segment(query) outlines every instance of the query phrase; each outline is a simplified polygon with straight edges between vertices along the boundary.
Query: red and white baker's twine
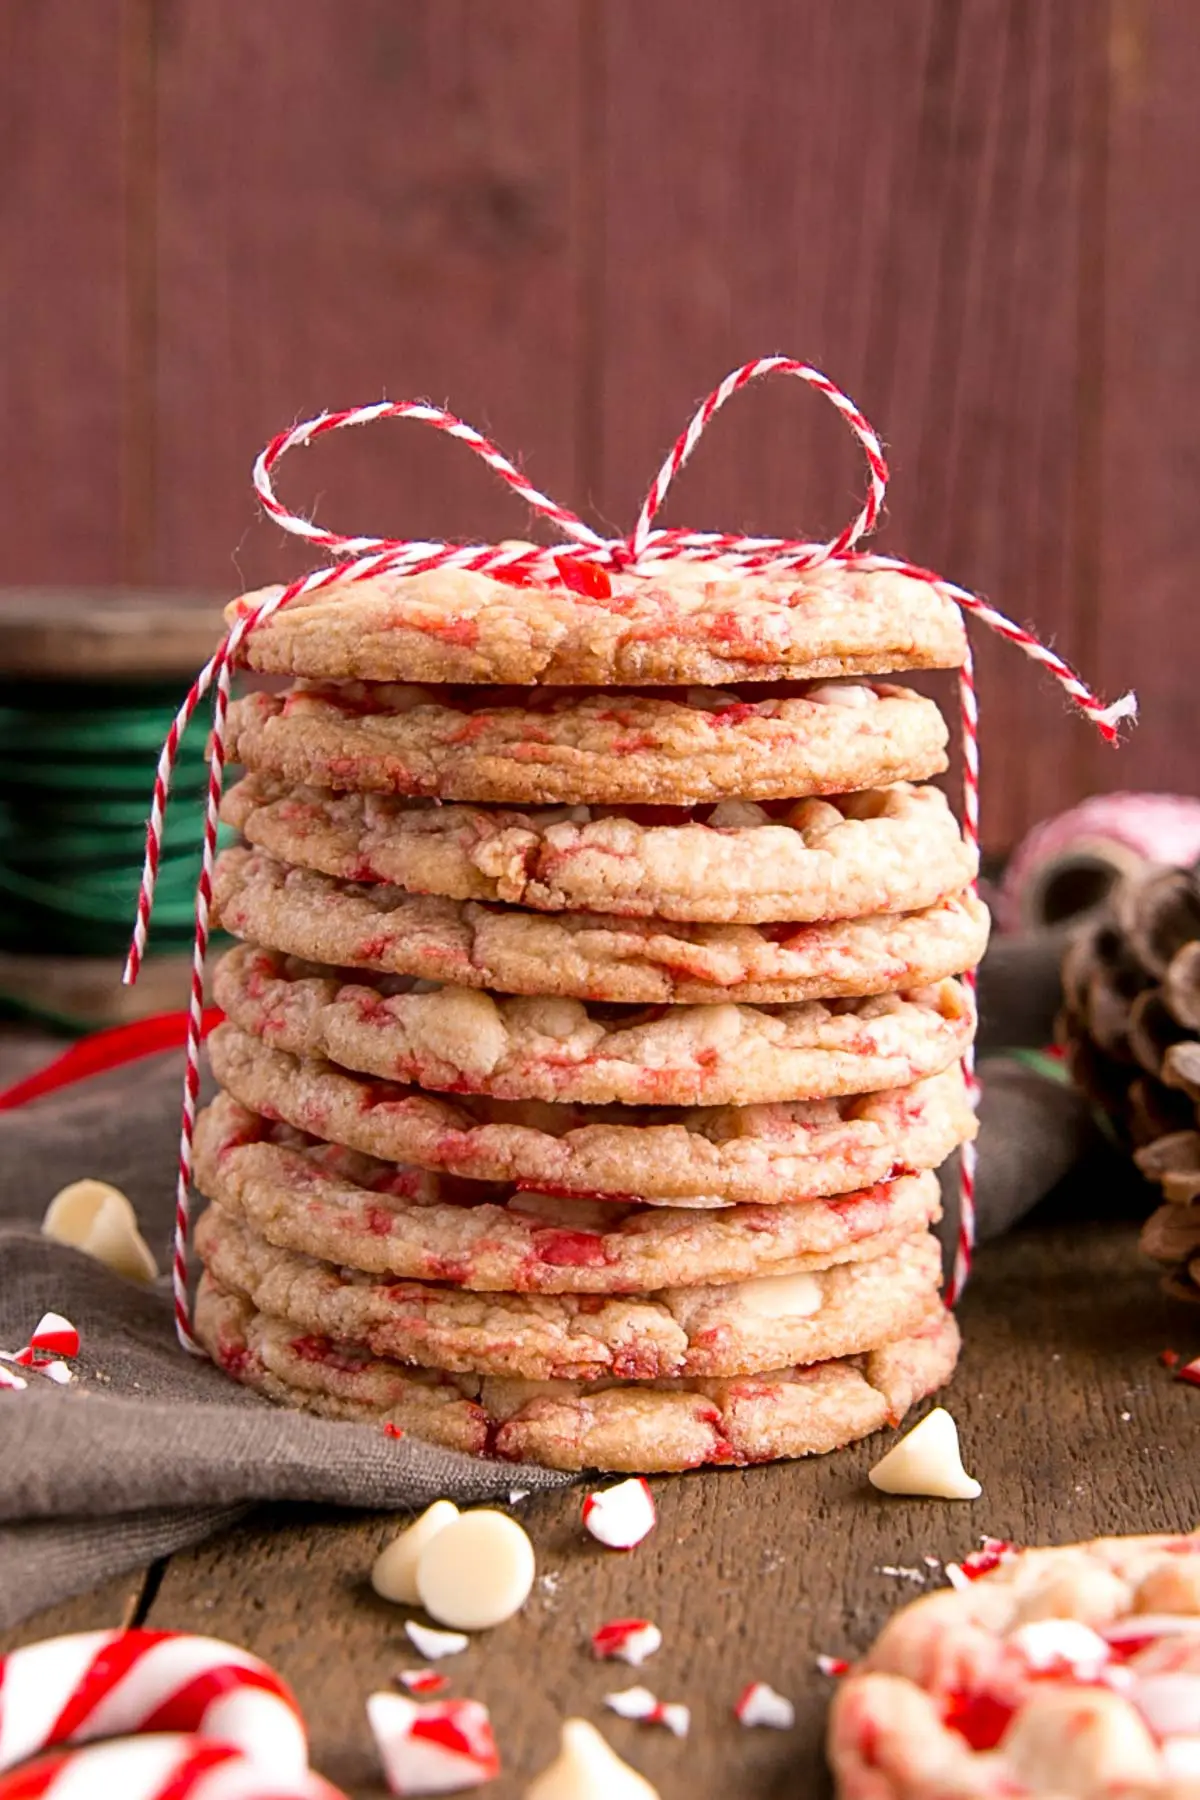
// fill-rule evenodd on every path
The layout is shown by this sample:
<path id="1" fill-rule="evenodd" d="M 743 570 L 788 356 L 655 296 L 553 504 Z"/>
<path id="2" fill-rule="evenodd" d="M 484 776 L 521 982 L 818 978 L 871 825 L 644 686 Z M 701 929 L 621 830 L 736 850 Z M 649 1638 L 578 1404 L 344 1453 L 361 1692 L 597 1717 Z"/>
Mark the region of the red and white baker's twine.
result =
<path id="1" fill-rule="evenodd" d="M 174 1280 L 178 1332 L 186 1348 L 199 1351 L 190 1329 L 186 1274 L 192 1142 L 199 1081 L 203 990 L 231 676 L 240 645 L 264 620 L 300 596 L 332 585 L 347 586 L 380 573 L 414 574 L 445 567 L 569 585 L 615 573 L 652 573 L 668 561 L 721 561 L 723 567 L 751 573 L 788 574 L 836 561 L 864 571 L 891 571 L 919 577 L 1044 666 L 1107 740 L 1116 741 L 1118 723 L 1137 714 L 1132 693 L 1106 707 L 1054 651 L 974 594 L 899 559 L 860 553 L 855 546 L 877 525 L 889 475 L 879 436 L 852 402 L 819 371 L 794 359 L 776 356 L 751 361 L 729 374 L 698 409 L 654 479 L 634 529 L 627 538 L 606 539 L 539 490 L 486 438 L 446 410 L 422 402 L 382 403 L 319 416 L 278 435 L 254 464 L 253 482 L 265 511 L 285 529 L 342 559 L 306 575 L 239 618 L 197 678 L 173 723 L 159 760 L 148 827 L 145 862 L 125 980 L 133 983 L 143 960 L 162 845 L 165 809 L 180 738 L 203 696 L 214 688 L 212 748 L 196 914 L 177 1193 Z M 870 472 L 867 496 L 856 518 L 830 542 L 818 543 L 658 528 L 654 522 L 672 483 L 718 410 L 750 381 L 774 373 L 793 375 L 825 396 L 839 410 L 864 451 Z M 337 535 L 286 509 L 274 494 L 271 474 L 284 453 L 332 431 L 391 418 L 425 423 L 465 443 L 535 512 L 552 522 L 573 545 L 568 551 Z M 964 772 L 964 836 L 978 846 L 978 712 L 970 657 L 959 676 Z M 949 1301 L 957 1300 L 967 1276 L 974 1237 L 974 1148 L 963 1149 L 960 1225 Z M 967 1074 L 974 1088 L 973 1061 L 968 1057 Z"/>

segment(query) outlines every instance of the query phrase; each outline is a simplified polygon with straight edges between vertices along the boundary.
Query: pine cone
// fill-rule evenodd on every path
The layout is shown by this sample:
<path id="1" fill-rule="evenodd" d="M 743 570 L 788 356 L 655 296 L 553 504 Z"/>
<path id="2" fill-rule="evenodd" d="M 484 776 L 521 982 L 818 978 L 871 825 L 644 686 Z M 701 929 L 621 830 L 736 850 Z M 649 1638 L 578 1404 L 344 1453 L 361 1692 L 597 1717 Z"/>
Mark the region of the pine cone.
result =
<path id="1" fill-rule="evenodd" d="M 1064 1007 L 1057 1032 L 1075 1080 L 1108 1119 L 1146 1178 L 1161 1187 L 1165 1203 L 1146 1221 L 1141 1242 L 1146 1253 L 1169 1267 L 1169 1289 L 1200 1302 L 1200 865 L 1192 869 L 1146 868 L 1124 879 L 1102 914 L 1087 922 L 1071 940 L 1063 965 Z"/>

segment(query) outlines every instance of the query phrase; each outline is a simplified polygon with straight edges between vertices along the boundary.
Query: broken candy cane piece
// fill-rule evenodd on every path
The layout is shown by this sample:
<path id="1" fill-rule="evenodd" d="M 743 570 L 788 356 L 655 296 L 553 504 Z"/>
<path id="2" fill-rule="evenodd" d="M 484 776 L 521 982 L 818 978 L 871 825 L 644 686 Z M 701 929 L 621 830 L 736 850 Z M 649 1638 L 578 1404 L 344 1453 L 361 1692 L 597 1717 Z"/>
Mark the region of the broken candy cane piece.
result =
<path id="1" fill-rule="evenodd" d="M 429 1695 L 443 1691 L 449 1684 L 448 1677 L 431 1669 L 423 1669 L 400 1670 L 395 1678 L 410 1693 L 421 1695 Z"/>
<path id="2" fill-rule="evenodd" d="M 450 1500 L 440 1499 L 435 1502 L 382 1550 L 376 1559 L 371 1572 L 371 1586 L 381 1598 L 400 1604 L 416 1605 L 420 1602 L 416 1586 L 416 1567 L 420 1554 L 437 1533 L 460 1517 L 457 1507 Z"/>
<path id="3" fill-rule="evenodd" d="M 792 1702 L 765 1683 L 757 1681 L 748 1684 L 735 1704 L 735 1715 L 744 1727 L 762 1726 L 782 1730 L 791 1730 L 795 1723 L 795 1710 Z"/>
<path id="4" fill-rule="evenodd" d="M 64 1743 L 168 1730 L 183 1731 L 235 1747 L 283 1781 L 299 1779 L 308 1766 L 307 1738 L 297 1704 L 289 1689 L 268 1665 L 246 1651 L 216 1639 L 166 1631 L 98 1630 L 34 1642 L 0 1659 L 0 1770 L 8 1769 L 40 1751 Z"/>
<path id="5" fill-rule="evenodd" d="M 461 1632 L 448 1632 L 425 1626 L 416 1621 L 408 1620 L 405 1624 L 405 1631 L 410 1641 L 420 1654 L 432 1661 L 463 1652 L 469 1645 L 469 1638 Z"/>
<path id="6" fill-rule="evenodd" d="M 28 1384 L 25 1378 L 0 1363 L 0 1390 L 20 1391 L 26 1389 Z"/>
<path id="7" fill-rule="evenodd" d="M 646 1481 L 639 1477 L 627 1480 L 609 1488 L 590 1493 L 584 1499 L 582 1516 L 585 1527 L 592 1536 L 607 1547 L 627 1550 L 641 1542 L 656 1525 L 656 1511 L 652 1494 Z"/>
<path id="8" fill-rule="evenodd" d="M 662 1646 L 662 1636 L 658 1627 L 649 1621 L 638 1619 L 622 1619 L 608 1622 L 596 1629 L 591 1640 L 593 1653 L 596 1658 L 621 1660 L 635 1667 L 639 1667 Z"/>
<path id="9" fill-rule="evenodd" d="M 1008 1540 L 985 1536 L 982 1541 L 980 1549 L 965 1557 L 961 1565 L 954 1565 L 968 1581 L 973 1581 L 996 1568 L 1003 1562 L 1017 1554 L 1016 1546 Z"/>
<path id="10" fill-rule="evenodd" d="M 36 1365 L 40 1374 L 59 1385 L 69 1385 L 74 1378 L 70 1369 L 64 1361 L 56 1359 L 43 1364 Z"/>
<path id="11" fill-rule="evenodd" d="M 345 1795 L 309 1769 L 278 1773 L 234 1746 L 191 1734 L 157 1732 L 141 1736 L 129 1736 L 70 1750 L 58 1750 L 0 1778 L 0 1800 L 45 1800 L 72 1795 L 78 1800 L 219 1800 L 347 1800 Z"/>
<path id="12" fill-rule="evenodd" d="M 840 1677 L 848 1673 L 851 1665 L 848 1659 L 837 1657 L 822 1653 L 817 1656 L 816 1661 L 819 1672 L 829 1677 Z"/>
<path id="13" fill-rule="evenodd" d="M 976 1500 L 982 1493 L 981 1484 L 966 1473 L 961 1460 L 957 1427 L 952 1417 L 943 1407 L 933 1410 L 897 1443 L 869 1472 L 869 1481 L 880 1491 L 887 1494 Z"/>
<path id="14" fill-rule="evenodd" d="M 1006 1642 L 1018 1651 L 1032 1670 L 1038 1672 L 1068 1671 L 1080 1682 L 1093 1682 L 1110 1659 L 1111 1653 L 1109 1644 L 1084 1622 L 1068 1618 L 1046 1617 L 1026 1622 L 1010 1633 Z"/>
<path id="15" fill-rule="evenodd" d="M 474 1700 L 451 1699 L 420 1702 L 392 1693 L 378 1692 L 367 1699 L 368 1718 L 390 1790 L 400 1796 L 446 1794 L 481 1785 L 499 1774 L 500 1764 L 487 1707 Z"/>
<path id="16" fill-rule="evenodd" d="M 1200 1356 L 1186 1363 L 1179 1366 L 1175 1373 L 1175 1379 L 1184 1383 L 1200 1387 Z"/>
<path id="17" fill-rule="evenodd" d="M 508 1515 L 492 1509 L 480 1509 L 460 1516 L 441 1530 L 422 1549 L 416 1566 L 416 1586 L 421 1605 L 438 1622 L 460 1630 L 479 1630 L 496 1626 L 518 1613 L 530 1594 L 535 1574 L 535 1559 L 532 1545 L 524 1529 Z"/>
<path id="18" fill-rule="evenodd" d="M 134 1209 L 124 1193 L 105 1182 L 88 1178 L 74 1182 L 61 1190 L 50 1203 L 41 1225 L 43 1235 L 83 1251 L 119 1274 L 143 1283 L 154 1282 L 158 1273 L 154 1257 L 140 1233 Z"/>
<path id="19" fill-rule="evenodd" d="M 32 1366 L 44 1359 L 78 1356 L 80 1346 L 79 1332 L 67 1319 L 56 1313 L 45 1313 L 35 1328 L 27 1345 L 18 1352 L 14 1360 L 21 1366 Z"/>
<path id="20" fill-rule="evenodd" d="M 659 1800 L 658 1792 L 644 1777 L 619 1757 L 595 1727 L 585 1720 L 573 1718 L 565 1721 L 561 1729 L 561 1748 L 555 1760 L 535 1778 L 526 1790 L 525 1800 Z"/>
<path id="21" fill-rule="evenodd" d="M 622 1718 L 653 1724 L 661 1724 L 679 1738 L 686 1737 L 690 1726 L 690 1709 L 681 1703 L 665 1703 L 660 1701 L 645 1687 L 635 1686 L 626 1690 L 604 1696 L 604 1704 Z"/>

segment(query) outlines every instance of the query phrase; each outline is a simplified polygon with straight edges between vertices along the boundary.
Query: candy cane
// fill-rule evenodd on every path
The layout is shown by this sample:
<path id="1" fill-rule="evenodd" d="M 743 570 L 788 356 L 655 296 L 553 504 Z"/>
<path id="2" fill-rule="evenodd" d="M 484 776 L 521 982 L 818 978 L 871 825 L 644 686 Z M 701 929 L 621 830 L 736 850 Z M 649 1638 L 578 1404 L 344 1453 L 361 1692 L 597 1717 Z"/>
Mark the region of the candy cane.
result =
<path id="1" fill-rule="evenodd" d="M 169 731 L 156 772 L 136 921 L 124 979 L 135 982 L 144 955 L 161 852 L 166 806 L 180 738 L 201 700 L 215 686 L 213 752 L 197 902 L 182 1119 L 176 1193 L 175 1306 L 178 1335 L 187 1349 L 200 1353 L 191 1332 L 186 1274 L 192 1144 L 200 1055 L 200 1015 L 231 670 L 240 645 L 262 622 L 300 596 L 333 586 L 343 593 L 360 581 L 385 572 L 406 576 L 451 567 L 604 596 L 610 573 L 650 573 L 669 561 L 720 562 L 725 570 L 783 576 L 833 562 L 862 571 L 887 570 L 932 582 L 938 592 L 1046 668 L 1107 741 L 1116 741 L 1118 724 L 1137 715 L 1132 692 L 1105 706 L 1060 656 L 978 596 L 908 562 L 861 553 L 856 546 L 876 525 L 885 501 L 888 471 L 880 439 L 854 403 L 818 370 L 793 358 L 773 356 L 752 360 L 731 372 L 697 409 L 655 477 L 630 535 L 605 540 L 571 512 L 534 487 L 488 439 L 449 411 L 423 402 L 379 403 L 317 416 L 276 436 L 254 463 L 253 482 L 263 508 L 282 528 L 342 559 L 308 574 L 241 615 L 194 684 Z M 869 471 L 868 491 L 856 517 L 829 542 L 818 543 L 656 527 L 656 520 L 673 481 L 719 410 L 754 379 L 784 373 L 822 394 L 842 416 L 864 453 Z M 335 431 L 387 419 L 424 423 L 466 444 L 535 512 L 549 521 L 573 546 L 569 551 L 340 535 L 288 510 L 273 491 L 272 472 L 285 453 Z M 978 847 L 978 712 L 969 656 L 960 683 L 964 770 L 964 837 Z M 960 1225 L 949 1301 L 956 1300 L 968 1275 L 974 1239 L 974 1149 L 968 1145 L 962 1153 Z M 967 1078 L 975 1094 L 973 1067 L 968 1063 Z"/>
<path id="2" fill-rule="evenodd" d="M 346 1795 L 307 1769 L 290 1775 L 269 1769 L 232 1746 L 193 1735 L 163 1734 L 128 1738 L 46 1756 L 7 1776 L 0 1775 L 0 1800 L 346 1800 Z"/>
<path id="3" fill-rule="evenodd" d="M 0 1661 L 0 1772 L 50 1747 L 136 1733 L 185 1732 L 228 1745 L 267 1768 L 284 1784 L 302 1779 L 308 1763 L 307 1737 L 299 1710 L 290 1690 L 267 1665 L 247 1652 L 216 1639 L 169 1632 L 134 1630 L 89 1632 L 45 1640 L 17 1650 Z"/>

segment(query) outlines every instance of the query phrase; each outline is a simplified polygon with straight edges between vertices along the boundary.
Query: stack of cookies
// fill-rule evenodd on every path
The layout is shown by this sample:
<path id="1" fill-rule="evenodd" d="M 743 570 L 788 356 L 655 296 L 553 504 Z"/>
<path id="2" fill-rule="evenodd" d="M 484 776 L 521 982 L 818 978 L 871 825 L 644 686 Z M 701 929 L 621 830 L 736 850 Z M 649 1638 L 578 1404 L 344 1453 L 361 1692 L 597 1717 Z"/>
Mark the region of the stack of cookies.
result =
<path id="1" fill-rule="evenodd" d="M 826 1452 L 896 1420 L 952 1373 L 958 1334 L 940 1299 L 938 1165 L 975 1130 L 960 1064 L 975 1029 L 970 993 L 956 978 L 982 955 L 987 914 L 970 891 L 975 862 L 939 789 L 918 784 L 946 768 L 947 726 L 932 700 L 864 676 L 961 663 L 965 645 L 958 609 L 919 578 L 835 566 L 783 579 L 675 564 L 656 576 L 598 575 L 586 593 L 447 570 L 322 589 L 270 617 L 245 646 L 253 669 L 296 678 L 288 692 L 252 692 L 231 708 L 231 757 L 245 768 L 223 812 L 246 840 L 218 865 L 218 922 L 241 941 L 218 965 L 214 995 L 227 1018 L 209 1042 L 221 1096 L 199 1121 L 195 1181 L 211 1205 L 199 1222 L 198 1336 L 229 1373 L 278 1400 L 339 1418 L 379 1421 L 456 1448 L 572 1469 L 661 1470 Z"/>

